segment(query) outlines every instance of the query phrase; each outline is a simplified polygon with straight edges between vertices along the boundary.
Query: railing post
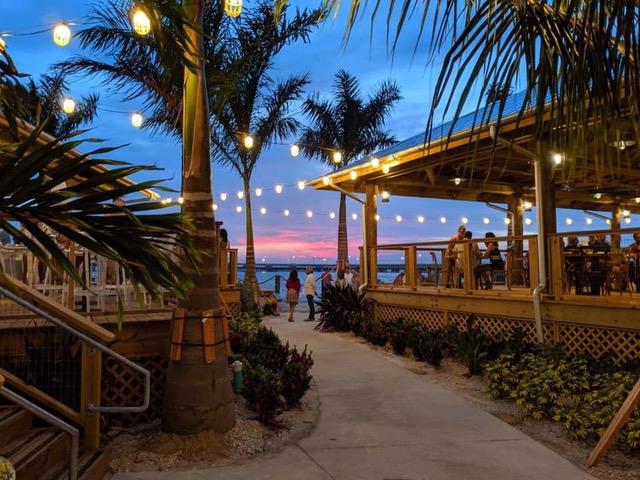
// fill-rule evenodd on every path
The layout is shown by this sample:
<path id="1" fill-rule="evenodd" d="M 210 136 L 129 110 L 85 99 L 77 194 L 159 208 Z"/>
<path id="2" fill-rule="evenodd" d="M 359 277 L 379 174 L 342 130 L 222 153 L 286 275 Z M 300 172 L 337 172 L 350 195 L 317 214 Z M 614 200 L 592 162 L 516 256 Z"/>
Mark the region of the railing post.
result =
<path id="1" fill-rule="evenodd" d="M 550 278 L 551 292 L 555 297 L 557 299 L 563 295 L 564 277 L 564 259 L 562 238 L 558 236 L 554 236 L 549 239 L 551 258 L 551 265 Z"/>
<path id="2" fill-rule="evenodd" d="M 538 242 L 537 238 L 529 238 L 528 241 L 528 248 L 529 252 L 528 257 L 528 264 L 529 280 L 530 290 L 533 291 L 537 286 L 540 282 L 538 267 Z"/>
<path id="3" fill-rule="evenodd" d="M 86 343 L 82 341 L 81 370 L 81 391 L 80 410 L 84 436 L 84 450 L 90 452 L 96 450 L 100 447 L 100 416 L 99 412 L 89 412 L 89 405 L 100 406 L 101 388 L 102 352 Z"/>
<path id="4" fill-rule="evenodd" d="M 73 279 L 70 275 L 66 275 L 68 279 L 67 288 L 68 288 L 66 302 L 68 308 L 75 311 L 75 283 Z M 76 244 L 70 241 L 68 259 L 75 270 L 76 267 Z"/>
<path id="5" fill-rule="evenodd" d="M 469 292 L 475 289 L 475 284 L 473 264 L 474 264 L 472 256 L 473 256 L 473 243 L 469 242 L 465 242 L 463 245 L 463 258 L 464 288 L 465 292 Z"/>
<path id="6" fill-rule="evenodd" d="M 228 281 L 229 277 L 228 274 L 229 270 L 228 259 L 229 258 L 228 251 L 223 249 L 219 257 L 220 261 L 220 274 L 219 272 L 220 278 L 220 287 L 225 289 L 228 285 Z"/>
<path id="7" fill-rule="evenodd" d="M 238 282 L 238 251 L 239 250 L 235 249 L 230 251 L 231 255 L 230 256 L 231 261 L 230 264 L 231 274 L 230 279 L 231 285 L 236 285 Z"/>
<path id="8" fill-rule="evenodd" d="M 416 246 L 411 246 L 406 248 L 405 255 L 405 271 L 406 285 L 412 289 L 416 289 L 417 285 L 417 274 L 416 267 L 417 263 Z"/>
<path id="9" fill-rule="evenodd" d="M 377 285 L 378 281 L 377 266 L 377 247 L 369 247 L 369 272 L 368 271 L 369 276 L 368 283 L 373 286 Z"/>

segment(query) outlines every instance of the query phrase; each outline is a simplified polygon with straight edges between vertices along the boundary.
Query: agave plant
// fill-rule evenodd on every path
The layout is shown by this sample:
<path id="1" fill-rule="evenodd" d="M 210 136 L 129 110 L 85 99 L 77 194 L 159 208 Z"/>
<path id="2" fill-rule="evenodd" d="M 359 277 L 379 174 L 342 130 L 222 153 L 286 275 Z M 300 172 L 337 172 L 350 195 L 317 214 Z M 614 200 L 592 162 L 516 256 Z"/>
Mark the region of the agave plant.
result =
<path id="1" fill-rule="evenodd" d="M 347 331 L 352 330 L 356 333 L 362 332 L 366 325 L 371 322 L 372 316 L 372 305 L 370 300 L 365 299 L 365 295 L 350 287 L 334 286 L 330 286 L 325 291 L 325 293 L 320 300 L 315 302 L 319 307 L 320 320 L 316 327 L 317 330 L 330 331 Z"/>

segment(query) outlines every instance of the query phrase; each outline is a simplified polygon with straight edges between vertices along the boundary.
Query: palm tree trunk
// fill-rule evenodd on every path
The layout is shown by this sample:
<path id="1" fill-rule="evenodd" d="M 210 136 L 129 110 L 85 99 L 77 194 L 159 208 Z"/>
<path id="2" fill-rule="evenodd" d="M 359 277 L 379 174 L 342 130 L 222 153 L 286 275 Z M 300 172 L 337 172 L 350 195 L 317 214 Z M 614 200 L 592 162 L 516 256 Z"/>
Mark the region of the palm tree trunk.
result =
<path id="1" fill-rule="evenodd" d="M 348 237 L 347 232 L 346 209 L 346 195 L 340 192 L 339 214 L 338 231 L 338 264 L 348 263 Z"/>
<path id="2" fill-rule="evenodd" d="M 246 228 L 246 246 L 245 269 L 245 281 L 249 283 L 254 290 L 257 290 L 256 265 L 255 260 L 254 237 L 252 218 L 251 196 L 251 192 L 249 179 L 244 179 L 244 188 Z"/>
<path id="3" fill-rule="evenodd" d="M 187 27 L 194 52 L 190 52 L 191 60 L 198 68 L 184 70 L 183 109 L 183 213 L 191 218 L 195 228 L 193 235 L 193 245 L 203 253 L 198 260 L 198 269 L 185 262 L 183 267 L 193 280 L 193 287 L 179 305 L 184 311 L 184 325 L 181 357 L 170 360 L 167 377 L 163 410 L 163 428 L 167 431 L 182 434 L 190 434 L 209 429 L 225 432 L 231 429 L 235 423 L 234 400 L 228 372 L 223 329 L 224 314 L 221 308 L 218 263 L 218 243 L 212 209 L 211 169 L 209 141 L 210 131 L 206 79 L 204 69 L 202 36 L 200 32 Z M 214 324 L 215 346 L 215 361 L 207 363 L 205 353 L 204 321 Z M 193 0 L 185 4 L 185 12 L 195 24 L 201 26 L 204 0 Z"/>

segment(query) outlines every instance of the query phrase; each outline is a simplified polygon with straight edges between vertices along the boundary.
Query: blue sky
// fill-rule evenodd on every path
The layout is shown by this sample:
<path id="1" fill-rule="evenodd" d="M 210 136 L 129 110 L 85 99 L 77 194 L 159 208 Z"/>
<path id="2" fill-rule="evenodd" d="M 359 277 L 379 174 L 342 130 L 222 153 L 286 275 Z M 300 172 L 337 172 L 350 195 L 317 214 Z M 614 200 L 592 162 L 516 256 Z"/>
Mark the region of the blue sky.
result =
<path id="1" fill-rule="evenodd" d="M 272 75 L 276 78 L 308 72 L 312 80 L 307 93 L 319 92 L 323 97 L 329 95 L 334 74 L 342 68 L 359 77 L 364 94 L 383 80 L 392 79 L 399 84 L 403 98 L 389 119 L 387 127 L 400 140 L 424 131 L 432 91 L 440 64 L 438 57 L 427 62 L 426 45 L 420 45 L 414 57 L 417 20 L 410 21 L 393 57 L 389 54 L 385 37 L 385 15 L 374 26 L 373 42 L 369 42 L 370 24 L 368 15 L 358 23 L 346 48 L 343 42 L 344 16 L 343 12 L 313 33 L 308 44 L 300 43 L 285 48 L 278 58 Z M 268 262 L 285 261 L 295 255 L 299 259 L 334 259 L 338 221 L 329 219 L 329 212 L 337 211 L 338 194 L 296 189 L 296 181 L 318 177 L 324 173 L 325 167 L 301 156 L 292 159 L 286 145 L 276 145 L 264 153 L 253 178 L 254 187 L 265 188 L 264 196 L 253 199 L 257 257 Z M 452 235 L 463 216 L 469 219 L 468 228 L 480 234 L 489 229 L 498 234 L 505 232 L 504 215 L 481 204 L 427 199 L 394 198 L 391 203 L 380 205 L 379 242 L 405 242 L 447 238 Z M 165 169 L 160 174 L 173 187 L 179 186 L 180 152 L 176 140 L 134 129 L 130 124 L 128 114 L 101 111 L 95 123 L 92 135 L 107 139 L 113 144 L 129 144 L 116 153 L 119 158 L 136 163 L 155 164 Z M 93 2 L 88 0 L 66 0 L 62 2 L 43 0 L 25 0 L 10 2 L 5 0 L 0 5 L 0 31 L 33 31 L 63 20 L 81 20 L 89 11 Z M 50 65 L 82 50 L 73 42 L 66 48 L 55 47 L 48 32 L 40 35 L 5 38 L 10 52 L 21 71 L 35 75 L 45 72 Z M 244 213 L 235 213 L 235 207 L 243 203 L 234 196 L 242 185 L 233 171 L 214 164 L 214 191 L 230 193 L 225 203 L 216 198 L 219 205 L 216 218 L 223 221 L 230 234 L 232 245 L 242 248 L 244 244 Z M 110 95 L 97 79 L 87 78 L 75 81 L 71 87 L 74 97 L 93 91 L 101 94 L 101 104 L 104 108 L 134 113 L 140 105 L 135 102 L 124 103 L 116 96 Z M 351 252 L 355 255 L 361 240 L 360 207 L 352 201 L 348 207 Z M 559 228 L 568 216 L 574 219 L 573 228 L 584 225 L 582 212 L 561 211 L 558 215 Z M 315 6 L 315 1 L 293 1 L 292 6 Z M 286 185 L 280 196 L 272 190 L 277 183 Z M 298 213 L 285 218 L 282 212 L 285 208 Z M 417 215 L 425 216 L 426 222 L 419 224 Z M 489 217 L 491 224 L 483 225 L 482 217 Z M 308 209 L 315 213 L 310 219 L 304 214 Z M 395 215 L 403 216 L 402 224 L 395 221 Z M 259 213 L 261 207 L 268 209 L 264 216 Z M 605 223 L 595 219 L 593 227 Z M 447 217 L 447 223 L 443 224 L 437 219 Z M 358 215 L 357 221 L 350 218 L 354 212 Z"/>

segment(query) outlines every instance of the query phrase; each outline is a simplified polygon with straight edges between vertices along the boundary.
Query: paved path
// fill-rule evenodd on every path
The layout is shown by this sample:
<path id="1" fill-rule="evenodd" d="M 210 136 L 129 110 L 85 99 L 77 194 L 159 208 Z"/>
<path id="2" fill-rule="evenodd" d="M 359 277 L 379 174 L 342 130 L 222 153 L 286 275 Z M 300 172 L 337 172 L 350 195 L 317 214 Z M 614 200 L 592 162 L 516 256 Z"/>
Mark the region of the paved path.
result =
<path id="1" fill-rule="evenodd" d="M 558 455 L 519 431 L 452 393 L 429 382 L 428 377 L 414 374 L 364 345 L 353 343 L 336 335 L 313 332 L 311 322 L 286 323 L 286 314 L 276 319 L 270 318 L 266 320 L 283 337 L 298 345 L 309 344 L 315 357 L 314 375 L 318 384 L 321 406 L 320 421 L 311 435 L 275 454 L 260 457 L 244 465 L 221 467 L 185 472 L 164 472 L 121 474 L 115 476 L 116 480 L 152 479 L 191 480 L 449 480 L 525 480 L 585 480 L 593 478 Z"/>

